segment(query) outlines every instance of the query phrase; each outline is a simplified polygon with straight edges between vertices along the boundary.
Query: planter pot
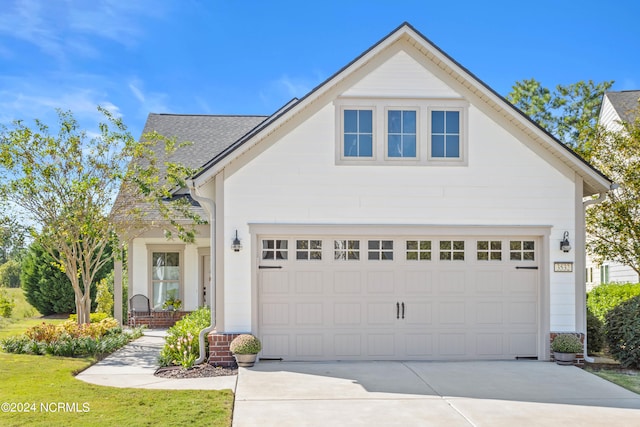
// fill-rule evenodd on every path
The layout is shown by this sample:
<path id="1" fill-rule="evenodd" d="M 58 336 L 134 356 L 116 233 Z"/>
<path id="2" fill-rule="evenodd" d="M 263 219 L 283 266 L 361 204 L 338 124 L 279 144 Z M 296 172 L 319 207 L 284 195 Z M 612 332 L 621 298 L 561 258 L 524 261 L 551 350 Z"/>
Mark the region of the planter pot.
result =
<path id="1" fill-rule="evenodd" d="M 234 354 L 237 364 L 240 367 L 253 367 L 257 358 L 257 354 Z"/>
<path id="2" fill-rule="evenodd" d="M 573 365 L 573 361 L 575 360 L 576 353 L 568 353 L 554 352 L 554 357 L 557 364 L 562 365 Z"/>

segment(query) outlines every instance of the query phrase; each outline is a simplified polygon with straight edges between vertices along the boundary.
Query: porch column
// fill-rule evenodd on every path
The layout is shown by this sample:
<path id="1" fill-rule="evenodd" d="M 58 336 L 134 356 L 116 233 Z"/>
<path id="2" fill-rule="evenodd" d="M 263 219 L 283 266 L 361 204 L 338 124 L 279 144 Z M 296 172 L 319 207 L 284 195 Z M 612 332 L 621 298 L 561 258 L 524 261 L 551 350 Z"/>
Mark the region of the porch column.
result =
<path id="1" fill-rule="evenodd" d="M 123 266 L 121 257 L 114 257 L 114 317 L 120 324 L 120 325 L 124 325 L 123 318 L 122 302 L 123 300 L 123 288 L 122 284 L 123 272 Z"/>

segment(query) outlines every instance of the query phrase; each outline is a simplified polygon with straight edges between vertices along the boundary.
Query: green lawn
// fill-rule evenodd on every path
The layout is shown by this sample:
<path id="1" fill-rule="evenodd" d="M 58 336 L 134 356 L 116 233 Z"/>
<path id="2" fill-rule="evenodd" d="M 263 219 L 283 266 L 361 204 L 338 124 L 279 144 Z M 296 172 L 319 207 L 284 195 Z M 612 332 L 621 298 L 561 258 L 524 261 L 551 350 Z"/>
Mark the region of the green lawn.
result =
<path id="1" fill-rule="evenodd" d="M 588 368 L 586 370 L 591 373 L 636 393 L 640 395 L 640 372 L 629 373 L 625 373 L 614 370 L 608 370 L 606 369 L 596 370 Z"/>
<path id="2" fill-rule="evenodd" d="M 49 426 L 53 425 L 76 426 L 156 426 L 161 425 L 230 426 L 233 401 L 232 391 L 122 389 L 88 384 L 74 378 L 73 373 L 83 370 L 91 364 L 91 360 L 0 353 L 0 376 L 2 383 L 0 390 L 0 404 L 4 405 L 0 414 L 0 426 Z M 5 403 L 9 404 L 16 412 L 8 412 Z"/>
<path id="3" fill-rule="evenodd" d="M 220 391 L 194 390 L 158 390 L 130 389 L 96 386 L 76 379 L 73 375 L 85 369 L 92 364 L 94 360 L 40 356 L 7 354 L 0 351 L 0 426 L 143 426 L 185 425 L 194 426 L 230 426 L 233 406 L 233 394 L 230 390 Z M 66 319 L 43 319 L 35 316 L 40 314 L 25 302 L 19 288 L 15 292 L 17 306 L 11 318 L 0 321 L 0 339 L 23 333 L 29 327 L 43 322 L 60 323 Z"/>

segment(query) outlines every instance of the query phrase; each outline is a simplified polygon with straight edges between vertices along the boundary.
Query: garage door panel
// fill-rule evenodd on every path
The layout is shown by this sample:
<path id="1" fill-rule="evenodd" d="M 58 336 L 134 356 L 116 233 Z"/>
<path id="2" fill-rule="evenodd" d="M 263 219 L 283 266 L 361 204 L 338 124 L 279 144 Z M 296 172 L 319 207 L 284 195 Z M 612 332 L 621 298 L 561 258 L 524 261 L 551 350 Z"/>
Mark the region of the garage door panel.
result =
<path id="1" fill-rule="evenodd" d="M 536 334 L 522 332 L 524 333 L 513 333 L 509 335 L 510 341 L 510 354 L 515 355 L 522 357 L 534 357 L 537 355 L 536 340 Z"/>
<path id="2" fill-rule="evenodd" d="M 428 358 L 434 355 L 434 344 L 433 346 L 434 335 L 427 333 L 409 333 L 404 336 L 405 345 L 404 352 L 409 358 Z"/>
<path id="3" fill-rule="evenodd" d="M 322 358 L 325 356 L 324 349 L 324 338 L 322 334 L 297 334 L 295 337 L 296 352 L 295 354 L 300 357 L 315 358 Z"/>
<path id="4" fill-rule="evenodd" d="M 289 273 L 285 271 L 278 271 L 274 270 L 272 271 L 266 271 L 262 273 L 261 288 L 261 292 L 265 295 L 274 294 L 278 294 L 285 295 L 289 293 Z"/>
<path id="5" fill-rule="evenodd" d="M 396 288 L 395 273 L 392 271 L 371 271 L 366 273 L 367 279 L 367 284 L 366 288 L 368 293 L 373 294 L 383 294 L 394 295 Z"/>
<path id="6" fill-rule="evenodd" d="M 286 303 L 263 303 L 262 306 L 262 317 L 261 315 L 262 324 L 268 327 L 271 326 L 279 327 L 280 326 L 288 326 L 290 323 L 289 308 L 290 304 Z"/>
<path id="7" fill-rule="evenodd" d="M 538 274 L 536 270 L 527 270 L 523 269 L 517 270 L 508 272 L 508 287 L 510 293 L 524 295 L 537 295 L 538 278 Z"/>
<path id="8" fill-rule="evenodd" d="M 438 276 L 438 291 L 440 295 L 460 294 L 464 294 L 466 289 L 466 271 L 441 271 Z"/>
<path id="9" fill-rule="evenodd" d="M 323 284 L 323 271 L 299 271 L 295 273 L 295 292 L 298 294 L 320 294 L 324 293 Z"/>
<path id="10" fill-rule="evenodd" d="M 263 334 L 261 339 L 262 343 L 262 351 L 261 353 L 263 357 L 281 357 L 286 358 L 291 356 L 289 345 L 290 336 L 286 333 L 279 334 L 275 333 L 270 333 L 268 334 Z"/>
<path id="11" fill-rule="evenodd" d="M 478 333 L 473 336 L 475 336 L 476 352 L 478 356 L 485 357 L 491 356 L 498 357 L 504 354 L 504 335 L 501 333 Z"/>
<path id="12" fill-rule="evenodd" d="M 322 303 L 295 303 L 296 313 L 295 326 L 324 326 L 324 313 L 325 311 Z"/>
<path id="13" fill-rule="evenodd" d="M 346 302 L 344 303 L 337 303 L 333 305 L 333 319 L 334 325 L 341 326 L 356 326 L 360 325 L 363 326 L 361 310 L 363 305 L 359 302 L 354 302 L 350 303 Z"/>
<path id="14" fill-rule="evenodd" d="M 462 325 L 466 323 L 466 302 L 456 302 L 448 301 L 446 302 L 441 302 L 439 305 L 439 315 L 438 317 L 439 321 L 439 325 L 443 326 L 450 325 Z"/>
<path id="15" fill-rule="evenodd" d="M 362 275 L 360 271 L 335 271 L 333 275 L 333 292 L 339 294 L 359 294 L 362 292 L 361 279 L 361 275 Z"/>
<path id="16" fill-rule="evenodd" d="M 441 356 L 464 356 L 467 354 L 466 343 L 466 333 L 441 333 L 438 338 L 438 342 L 439 348 L 438 354 Z"/>
<path id="17" fill-rule="evenodd" d="M 369 333 L 367 336 L 367 356 L 372 357 L 391 357 L 395 356 L 396 341 L 396 335 L 392 331 L 387 333 Z"/>
<path id="18" fill-rule="evenodd" d="M 509 323 L 516 325 L 533 325 L 537 324 L 537 306 L 535 303 L 528 301 L 521 301 L 519 302 L 511 302 L 508 309 L 509 315 Z"/>
<path id="19" fill-rule="evenodd" d="M 422 301 L 420 302 L 409 302 L 405 304 L 405 324 L 409 326 L 429 326 L 433 324 L 433 302 Z"/>
<path id="20" fill-rule="evenodd" d="M 334 343 L 333 347 L 335 350 L 335 354 L 338 358 L 343 357 L 347 357 L 351 358 L 364 356 L 362 349 L 362 333 L 352 333 L 350 334 L 338 333 L 334 335 Z"/>
<path id="21" fill-rule="evenodd" d="M 397 318 L 397 309 L 395 303 L 383 302 L 372 302 L 366 304 L 367 310 L 367 323 L 371 325 L 380 326 L 395 326 Z"/>
<path id="22" fill-rule="evenodd" d="M 501 271 L 478 271 L 475 275 L 475 290 L 478 295 L 482 295 L 503 294 L 503 281 L 504 273 Z"/>
<path id="23" fill-rule="evenodd" d="M 433 272 L 429 271 L 406 271 L 404 282 L 404 290 L 405 294 L 410 296 L 415 295 L 423 296 L 432 294 L 433 290 Z"/>
<path id="24" fill-rule="evenodd" d="M 487 326 L 502 326 L 504 322 L 504 305 L 502 301 L 485 301 L 477 303 L 476 307 L 476 317 L 475 315 L 476 324 Z"/>

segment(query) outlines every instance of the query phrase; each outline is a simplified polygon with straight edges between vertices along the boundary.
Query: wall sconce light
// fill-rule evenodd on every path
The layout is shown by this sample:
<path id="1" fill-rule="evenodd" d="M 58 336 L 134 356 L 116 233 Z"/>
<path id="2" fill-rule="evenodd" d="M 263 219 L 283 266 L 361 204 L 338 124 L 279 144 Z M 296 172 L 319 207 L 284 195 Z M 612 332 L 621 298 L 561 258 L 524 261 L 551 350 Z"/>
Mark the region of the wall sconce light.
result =
<path id="1" fill-rule="evenodd" d="M 571 248 L 571 247 L 569 240 L 568 241 L 569 233 L 568 231 L 565 231 L 563 236 L 563 240 L 560 243 L 560 248 L 564 253 L 570 252 Z"/>
<path id="2" fill-rule="evenodd" d="M 238 252 L 242 249 L 242 245 L 240 240 L 238 237 L 238 232 L 236 229 L 236 233 L 235 238 L 232 243 L 231 248 L 234 252 Z"/>

